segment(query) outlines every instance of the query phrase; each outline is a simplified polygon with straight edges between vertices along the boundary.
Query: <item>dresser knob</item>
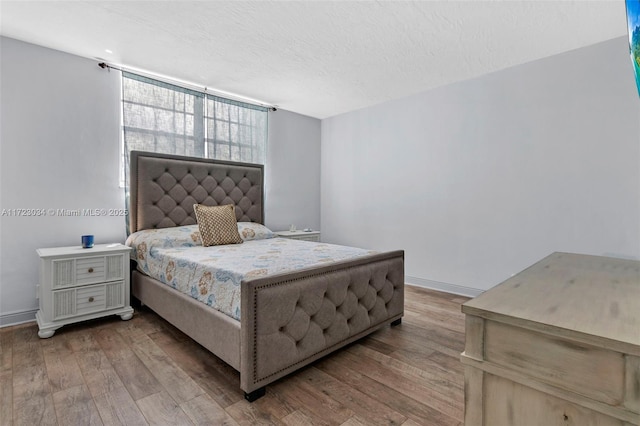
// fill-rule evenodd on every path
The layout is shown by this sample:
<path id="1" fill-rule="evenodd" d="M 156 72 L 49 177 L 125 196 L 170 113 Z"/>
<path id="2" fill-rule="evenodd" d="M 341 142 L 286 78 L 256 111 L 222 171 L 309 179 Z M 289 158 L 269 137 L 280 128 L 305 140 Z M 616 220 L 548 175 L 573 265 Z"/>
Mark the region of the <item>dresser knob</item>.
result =
<path id="1" fill-rule="evenodd" d="M 91 302 L 95 301 L 94 300 L 94 297 L 89 297 L 88 301 Z"/>
<path id="2" fill-rule="evenodd" d="M 89 268 L 88 271 L 88 273 L 93 273 L 94 269 L 93 268 Z"/>

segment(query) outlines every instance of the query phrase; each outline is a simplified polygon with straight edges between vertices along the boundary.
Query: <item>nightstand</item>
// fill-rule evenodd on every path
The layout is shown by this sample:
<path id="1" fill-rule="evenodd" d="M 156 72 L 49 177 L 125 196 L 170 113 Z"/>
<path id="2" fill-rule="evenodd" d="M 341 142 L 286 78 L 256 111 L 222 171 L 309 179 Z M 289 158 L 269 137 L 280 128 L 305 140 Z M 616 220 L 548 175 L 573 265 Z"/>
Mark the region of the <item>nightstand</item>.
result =
<path id="1" fill-rule="evenodd" d="M 130 320 L 134 312 L 130 305 L 129 247 L 119 244 L 102 244 L 86 250 L 79 246 L 72 247 L 42 248 L 37 250 L 40 260 L 40 283 L 38 287 L 39 307 L 36 317 L 39 328 L 39 338 L 49 338 L 62 326 L 80 321 L 118 314 L 124 320 Z"/>
<path id="2" fill-rule="evenodd" d="M 307 231 L 298 230 L 294 231 L 278 231 L 274 232 L 277 236 L 292 239 L 302 240 L 309 241 L 320 242 L 320 231 Z"/>

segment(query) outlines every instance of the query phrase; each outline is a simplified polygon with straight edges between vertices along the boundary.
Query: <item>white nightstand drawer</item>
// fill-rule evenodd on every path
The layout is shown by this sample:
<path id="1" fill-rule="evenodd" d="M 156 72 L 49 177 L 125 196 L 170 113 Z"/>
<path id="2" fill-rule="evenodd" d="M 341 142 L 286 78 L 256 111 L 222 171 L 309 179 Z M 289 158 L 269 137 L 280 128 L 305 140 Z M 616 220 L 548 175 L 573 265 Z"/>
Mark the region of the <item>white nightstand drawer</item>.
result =
<path id="1" fill-rule="evenodd" d="M 76 259 L 76 285 L 83 285 L 105 281 L 105 261 L 104 257 L 91 257 L 87 258 L 80 258 Z"/>
<path id="2" fill-rule="evenodd" d="M 296 231 L 278 231 L 274 232 L 277 236 L 285 238 L 301 240 L 306 241 L 320 242 L 320 231 L 305 231 L 300 230 Z"/>
<path id="3" fill-rule="evenodd" d="M 295 238 L 295 239 L 304 241 L 308 241 L 319 242 L 320 240 L 319 235 L 312 235 L 306 236 L 306 235 L 304 236 L 300 236 Z"/>
<path id="4" fill-rule="evenodd" d="M 106 293 L 104 285 L 98 285 L 96 286 L 81 287 L 76 290 L 76 314 L 81 315 L 105 309 L 105 303 Z"/>
<path id="5" fill-rule="evenodd" d="M 125 298 L 125 281 L 121 281 L 111 283 L 79 287 L 62 290 L 57 290 L 53 292 L 53 303 L 54 307 L 53 314 L 53 319 L 67 318 L 86 314 L 103 310 L 116 308 L 124 306 Z"/>
<path id="6" fill-rule="evenodd" d="M 56 289 L 66 287 L 77 286 L 124 279 L 124 264 L 126 261 L 125 255 L 119 254 L 117 255 L 82 257 L 67 259 L 58 259 L 52 261 L 52 288 Z"/>
<path id="7" fill-rule="evenodd" d="M 105 305 L 105 289 L 104 285 L 91 286 L 78 288 L 72 288 L 65 290 L 53 291 L 53 320 L 72 317 L 98 311 L 104 309 Z"/>

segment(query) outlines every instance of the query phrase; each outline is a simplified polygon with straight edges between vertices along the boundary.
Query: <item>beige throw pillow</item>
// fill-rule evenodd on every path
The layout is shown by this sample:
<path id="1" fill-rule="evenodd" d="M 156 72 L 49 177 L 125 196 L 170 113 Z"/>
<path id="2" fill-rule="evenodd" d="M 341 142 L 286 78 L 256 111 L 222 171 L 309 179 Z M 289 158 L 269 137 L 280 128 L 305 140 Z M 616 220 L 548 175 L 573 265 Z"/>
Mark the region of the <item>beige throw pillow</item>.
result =
<path id="1" fill-rule="evenodd" d="M 235 209 L 233 205 L 213 206 L 206 206 L 198 204 L 194 204 L 194 208 L 203 246 L 207 246 L 242 243 L 243 241 L 238 232 L 236 216 L 235 215 Z"/>

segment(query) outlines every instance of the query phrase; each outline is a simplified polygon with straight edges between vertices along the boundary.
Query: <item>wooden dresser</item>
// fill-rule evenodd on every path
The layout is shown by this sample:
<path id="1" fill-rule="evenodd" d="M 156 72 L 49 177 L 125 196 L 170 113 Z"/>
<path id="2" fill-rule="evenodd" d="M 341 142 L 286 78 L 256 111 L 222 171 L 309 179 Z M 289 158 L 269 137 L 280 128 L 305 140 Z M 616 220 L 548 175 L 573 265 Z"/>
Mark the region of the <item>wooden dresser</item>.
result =
<path id="1" fill-rule="evenodd" d="M 640 426 L 640 262 L 636 261 L 565 253 L 555 253 L 463 305 L 462 312 L 466 314 L 466 341 L 461 360 L 465 367 L 465 425 L 506 426 L 603 425 Z"/>

